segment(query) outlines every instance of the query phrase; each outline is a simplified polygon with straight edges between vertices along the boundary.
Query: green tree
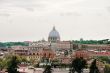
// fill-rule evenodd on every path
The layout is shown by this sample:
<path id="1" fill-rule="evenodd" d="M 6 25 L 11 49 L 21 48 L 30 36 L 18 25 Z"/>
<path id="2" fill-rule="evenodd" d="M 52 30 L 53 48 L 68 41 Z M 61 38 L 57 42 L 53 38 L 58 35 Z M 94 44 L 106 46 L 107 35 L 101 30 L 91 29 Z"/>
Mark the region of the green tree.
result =
<path id="1" fill-rule="evenodd" d="M 79 73 L 83 72 L 83 70 L 86 66 L 87 64 L 86 59 L 85 61 L 82 57 L 80 58 L 76 58 L 72 61 L 72 65 L 71 68 L 70 73 L 74 73 L 75 71 Z"/>
<path id="2" fill-rule="evenodd" d="M 7 67 L 8 73 L 19 73 L 17 70 L 19 62 L 19 61 L 16 56 L 13 56 L 9 62 L 8 63 L 8 69 Z"/>
<path id="3" fill-rule="evenodd" d="M 97 59 L 103 62 L 110 63 L 110 57 L 106 56 L 99 56 L 101 57 L 97 57 Z"/>
<path id="4" fill-rule="evenodd" d="M 67 50 L 65 50 L 64 53 L 65 57 L 66 56 L 69 54 Z"/>
<path id="5" fill-rule="evenodd" d="M 90 72 L 88 73 L 100 73 L 96 64 L 97 60 L 95 58 L 91 64 L 90 68 Z"/>
<path id="6" fill-rule="evenodd" d="M 110 65 L 108 63 L 106 66 L 105 64 L 104 73 L 110 73 Z"/>
<path id="7" fill-rule="evenodd" d="M 1 72 L 5 67 L 6 69 L 7 64 L 6 66 L 7 62 L 5 59 L 0 59 L 0 68 Z"/>
<path id="8" fill-rule="evenodd" d="M 52 73 L 52 69 L 50 65 L 47 65 L 43 73 Z"/>

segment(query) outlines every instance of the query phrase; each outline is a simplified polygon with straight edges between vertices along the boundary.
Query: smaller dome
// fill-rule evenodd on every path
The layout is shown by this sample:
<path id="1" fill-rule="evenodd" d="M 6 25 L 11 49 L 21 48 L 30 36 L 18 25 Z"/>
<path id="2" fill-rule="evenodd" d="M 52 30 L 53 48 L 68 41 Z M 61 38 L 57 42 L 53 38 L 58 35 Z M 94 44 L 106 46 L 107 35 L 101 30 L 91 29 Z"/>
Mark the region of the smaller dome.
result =
<path id="1" fill-rule="evenodd" d="M 49 33 L 49 37 L 53 37 L 60 38 L 59 32 L 54 28 L 56 27 L 53 27 L 53 30 Z"/>

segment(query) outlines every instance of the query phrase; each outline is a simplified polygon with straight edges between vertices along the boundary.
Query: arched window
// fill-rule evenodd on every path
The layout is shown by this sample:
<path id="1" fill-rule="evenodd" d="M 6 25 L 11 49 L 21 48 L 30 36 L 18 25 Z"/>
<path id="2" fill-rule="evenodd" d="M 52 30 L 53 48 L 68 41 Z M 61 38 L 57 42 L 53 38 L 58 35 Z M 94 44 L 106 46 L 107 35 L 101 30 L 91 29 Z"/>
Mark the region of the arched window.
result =
<path id="1" fill-rule="evenodd" d="M 51 57 L 51 53 L 49 53 L 49 59 Z"/>
<path id="2" fill-rule="evenodd" d="M 37 57 L 39 55 L 37 52 Z"/>
<path id="3" fill-rule="evenodd" d="M 32 55 L 30 52 L 29 55 Z"/>
<path id="4" fill-rule="evenodd" d="M 46 57 L 46 53 L 44 53 L 44 57 Z"/>

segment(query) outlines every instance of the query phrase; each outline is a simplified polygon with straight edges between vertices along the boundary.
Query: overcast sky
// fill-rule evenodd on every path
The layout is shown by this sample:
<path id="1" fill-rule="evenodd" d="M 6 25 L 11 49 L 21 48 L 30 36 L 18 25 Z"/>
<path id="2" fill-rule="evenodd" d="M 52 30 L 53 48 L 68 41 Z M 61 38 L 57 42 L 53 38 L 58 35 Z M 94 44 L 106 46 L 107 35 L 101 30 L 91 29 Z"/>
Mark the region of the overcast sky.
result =
<path id="1" fill-rule="evenodd" d="M 59 31 L 61 38 L 61 40 L 74 40 L 82 38 L 87 39 L 103 39 L 107 38 L 110 39 L 110 0 L 0 0 L 0 41 L 31 41 L 40 40 L 43 38 L 45 38 L 47 40 L 49 32 L 52 30 L 53 26 L 55 26 L 57 30 L 58 31 Z"/>

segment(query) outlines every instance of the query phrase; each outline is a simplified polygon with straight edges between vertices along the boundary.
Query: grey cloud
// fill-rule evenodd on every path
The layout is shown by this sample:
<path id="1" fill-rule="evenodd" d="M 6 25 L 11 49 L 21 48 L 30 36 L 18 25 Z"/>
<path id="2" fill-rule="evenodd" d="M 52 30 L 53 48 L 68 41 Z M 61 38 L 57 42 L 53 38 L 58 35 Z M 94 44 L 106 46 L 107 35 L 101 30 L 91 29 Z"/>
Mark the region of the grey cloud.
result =
<path id="1" fill-rule="evenodd" d="M 1 9 L 0 10 L 0 26 L 1 24 L 0 33 L 2 33 L 2 34 L 0 38 L 4 41 L 5 40 L 10 41 L 8 40 L 27 40 L 31 39 L 34 40 L 38 40 L 41 38 L 39 37 L 47 36 L 50 28 L 50 31 L 54 23 L 56 27 L 60 27 L 58 29 L 61 34 L 62 37 L 63 35 L 62 39 L 78 39 L 81 37 L 86 38 L 84 39 L 94 38 L 92 39 L 101 38 L 110 38 L 107 36 L 110 36 L 110 30 L 109 32 L 110 27 L 109 26 L 110 22 L 109 19 L 110 17 L 108 11 L 107 13 L 107 9 L 110 13 L 110 7 L 107 6 L 109 6 L 110 2 L 109 2 L 110 0 L 84 0 L 84 3 L 83 0 L 0 0 L 0 8 L 3 8 Z M 26 39 L 26 37 L 23 37 L 24 35 L 28 36 L 30 36 Z M 13 32 L 13 34 L 11 35 L 7 35 L 11 33 Z M 76 2 L 76 1 L 82 1 L 77 3 Z M 43 33 L 39 33 L 40 30 Z M 6 16 L 10 16 L 11 17 L 4 17 Z M 104 7 L 108 7 L 107 8 L 104 9 Z M 33 12 L 28 12 L 30 11 L 35 11 Z M 35 16 L 38 14 L 40 16 Z M 4 31 L 3 31 L 4 29 L 8 29 Z M 70 31 L 73 30 L 73 32 Z M 25 32 L 24 30 L 25 27 Z M 44 29 L 46 30 L 41 30 Z M 69 36 L 64 36 L 67 35 Z M 26 12 L 26 16 L 25 14 Z M 22 15 L 23 13 L 23 17 Z M 99 27 L 100 25 L 100 29 Z M 34 35 L 34 39 L 33 37 Z M 11 13 L 11 16 L 10 15 Z M 101 16 L 102 15 L 104 16 Z M 43 26 L 45 27 L 42 27 Z M 43 29 L 40 29 L 41 28 Z M 68 33 L 69 32 L 71 33 Z"/>
<path id="2" fill-rule="evenodd" d="M 110 12 L 110 6 L 108 7 L 107 8 L 108 12 Z"/>
<path id="3" fill-rule="evenodd" d="M 81 16 L 81 14 L 77 12 L 73 12 L 73 15 L 77 16 Z"/>
<path id="4" fill-rule="evenodd" d="M 100 13 L 96 13 L 97 16 L 102 16 L 104 14 Z"/>
<path id="5" fill-rule="evenodd" d="M 29 11 L 35 11 L 33 10 L 38 8 L 39 10 L 41 8 L 42 9 L 46 7 L 45 2 L 43 5 L 41 1 L 41 4 L 39 0 L 9 0 L 11 1 L 7 0 L 0 0 L 1 3 L 2 1 L 2 5 L 0 7 L 16 7 L 23 8 Z"/>
<path id="6" fill-rule="evenodd" d="M 29 11 L 39 10 L 44 9 L 46 8 L 46 4 L 38 3 L 32 3 L 26 2 L 28 3 L 19 3 L 13 4 L 14 7 L 18 7 L 23 8 Z"/>
<path id="7" fill-rule="evenodd" d="M 0 13 L 0 16 L 6 16 L 7 17 L 11 15 L 8 13 Z"/>
<path id="8" fill-rule="evenodd" d="M 61 16 L 81 16 L 81 14 L 77 12 L 68 12 L 64 13 L 60 13 Z"/>
<path id="9" fill-rule="evenodd" d="M 33 12 L 34 10 L 34 8 L 25 8 L 26 10 L 31 11 Z"/>

